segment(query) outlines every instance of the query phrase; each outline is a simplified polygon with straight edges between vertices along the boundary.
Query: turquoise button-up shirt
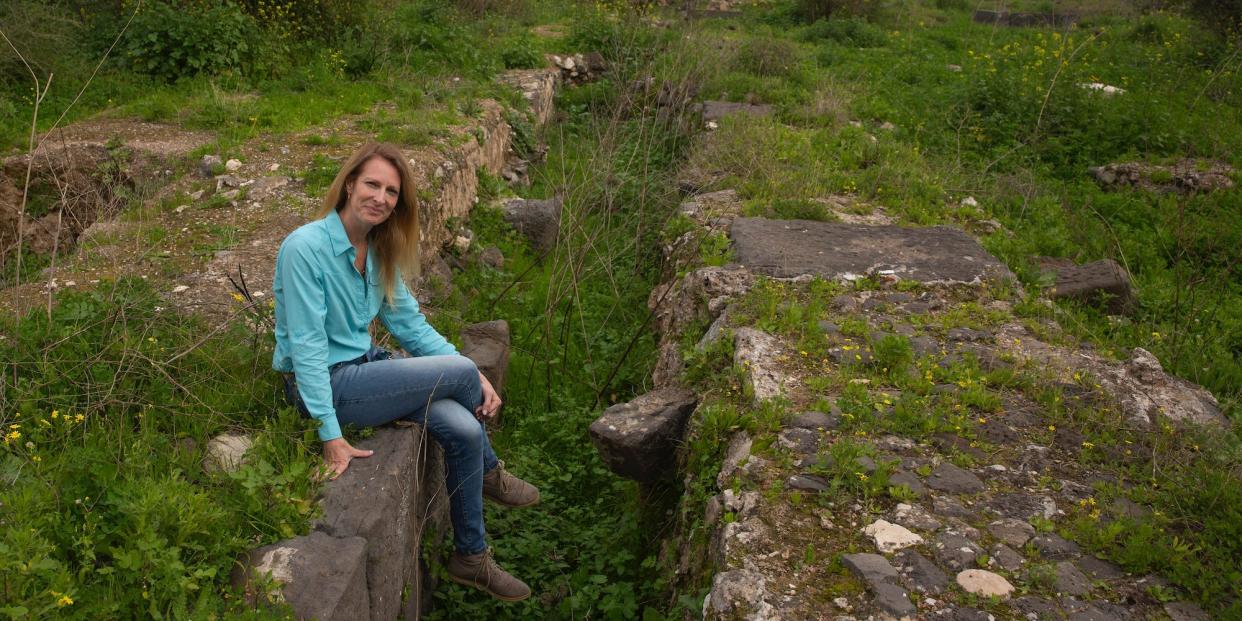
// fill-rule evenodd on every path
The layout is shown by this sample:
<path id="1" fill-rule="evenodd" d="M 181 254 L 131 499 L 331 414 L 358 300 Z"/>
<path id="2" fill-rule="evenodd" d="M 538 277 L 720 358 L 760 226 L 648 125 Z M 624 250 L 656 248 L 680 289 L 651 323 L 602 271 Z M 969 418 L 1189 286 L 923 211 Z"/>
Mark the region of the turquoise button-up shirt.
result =
<path id="1" fill-rule="evenodd" d="M 317 435 L 325 442 L 342 436 L 333 403 L 329 369 L 332 365 L 361 357 L 373 345 L 367 328 L 376 315 L 411 356 L 457 354 L 456 348 L 428 324 L 416 301 L 399 277 L 391 302 L 385 302 L 373 250 L 369 249 L 366 261 L 365 278 L 354 268 L 356 250 L 349 241 L 339 215 L 334 211 L 324 218 L 301 226 L 285 239 L 278 253 L 273 284 L 275 302 L 276 338 L 273 366 L 276 371 L 295 374 L 300 394 L 310 415 L 321 423 Z"/>

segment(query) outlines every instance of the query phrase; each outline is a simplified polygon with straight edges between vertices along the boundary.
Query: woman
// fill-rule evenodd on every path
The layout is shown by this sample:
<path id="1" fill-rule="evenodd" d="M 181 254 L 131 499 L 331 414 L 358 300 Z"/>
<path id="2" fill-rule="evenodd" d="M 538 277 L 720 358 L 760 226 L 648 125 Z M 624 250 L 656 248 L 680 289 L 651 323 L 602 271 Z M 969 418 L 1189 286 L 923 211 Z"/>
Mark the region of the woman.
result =
<path id="1" fill-rule="evenodd" d="M 371 457 L 372 451 L 353 448 L 340 432 L 341 423 L 372 427 L 399 420 L 421 423 L 444 449 L 455 550 L 447 571 L 454 581 L 485 590 L 501 600 L 516 601 L 530 596 L 529 587 L 494 564 L 486 543 L 481 499 L 485 496 L 507 507 L 531 506 L 539 501 L 538 489 L 506 472 L 491 447 L 482 422 L 494 416 L 502 402 L 486 377 L 428 324 L 401 276 L 418 272 L 419 211 L 408 163 L 395 145 L 368 143 L 353 154 L 339 172 L 327 194 L 319 219 L 294 230 L 281 244 L 274 277 L 276 340 L 273 367 L 286 375 L 287 396 L 304 413 L 318 420 L 325 462 L 334 479 L 346 470 L 352 458 Z M 411 357 L 396 358 L 373 344 L 367 329 L 376 315 Z"/>

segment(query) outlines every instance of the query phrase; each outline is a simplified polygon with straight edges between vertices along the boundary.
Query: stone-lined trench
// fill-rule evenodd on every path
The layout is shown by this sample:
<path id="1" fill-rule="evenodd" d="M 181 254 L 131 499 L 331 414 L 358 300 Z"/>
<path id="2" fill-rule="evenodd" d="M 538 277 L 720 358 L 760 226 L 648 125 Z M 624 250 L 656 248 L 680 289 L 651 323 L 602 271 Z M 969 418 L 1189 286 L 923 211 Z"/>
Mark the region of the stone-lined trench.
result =
<path id="1" fill-rule="evenodd" d="M 697 226 L 665 249 L 673 275 L 653 291 L 649 303 L 660 342 L 650 393 L 607 409 L 590 430 L 604 463 L 619 475 L 649 485 L 673 481 L 710 492 L 709 496 L 684 495 L 660 561 L 672 592 L 666 601 L 703 596 L 705 618 L 1027 618 L 1122 619 L 1162 614 L 1174 619 L 1208 618 L 1193 602 L 1155 600 L 1150 594 L 1160 575 L 1132 576 L 1057 533 L 1055 527 L 1083 519 L 1115 520 L 1152 511 L 1118 497 L 1096 506 L 1099 473 L 1077 462 L 1086 440 L 1059 420 L 1040 392 L 1051 387 L 1065 403 L 1111 411 L 1118 422 L 1147 430 L 1162 422 L 1224 425 L 1216 400 L 1206 390 L 1164 373 L 1156 359 L 1140 348 L 1119 362 L 1065 342 L 1055 323 L 1037 330 L 1014 315 L 1023 294 L 999 285 L 1013 275 L 960 229 L 745 219 L 735 191 L 689 195 L 680 212 Z M 324 515 L 309 534 L 253 551 L 234 582 L 252 592 L 261 585 L 307 619 L 419 618 L 436 584 L 420 559 L 447 531 L 441 456 L 418 428 L 385 428 L 358 445 L 376 450 L 377 459 L 358 461 L 323 493 Z M 244 243 L 217 253 L 179 281 L 168 297 L 208 309 L 228 309 L 233 292 L 227 277 L 241 267 L 256 294 L 270 288 L 271 268 L 278 243 L 301 220 L 294 212 L 267 209 L 285 199 L 312 204 L 294 179 L 275 174 L 281 164 L 253 162 L 216 186 L 253 188 L 232 215 L 267 214 Z M 445 222 L 465 220 L 476 201 L 480 171 L 499 176 L 506 165 L 512 135 L 501 107 L 487 103 L 474 139 L 452 153 L 420 154 L 414 163 L 437 193 L 424 228 L 429 252 L 461 239 Z M 684 472 L 719 395 L 686 377 L 686 356 L 715 349 L 730 351 L 730 367 L 744 383 L 748 416 L 780 410 L 766 422 L 729 435 L 713 472 Z M 755 321 L 754 296 L 771 295 L 799 304 L 831 290 L 806 331 L 764 329 Z M 509 74 L 505 79 L 522 90 L 537 126 L 550 120 L 558 69 Z M 503 386 L 508 353 L 508 331 L 493 324 L 462 349 Z M 697 241 L 709 233 L 729 236 L 736 263 L 721 268 L 698 265 Z M 898 360 L 928 379 L 926 390 L 884 381 L 893 349 L 910 352 Z M 918 430 L 919 417 L 943 405 L 970 428 Z M 873 478 L 903 489 L 900 502 L 878 502 L 866 493 Z M 69 235 L 91 253 L 110 245 L 87 225 Z M 978 390 L 978 381 L 1034 376 Z M 806 349 L 805 331 L 814 335 L 817 358 Z M 865 483 L 842 487 L 840 473 Z M 857 426 L 866 417 L 882 432 Z"/>

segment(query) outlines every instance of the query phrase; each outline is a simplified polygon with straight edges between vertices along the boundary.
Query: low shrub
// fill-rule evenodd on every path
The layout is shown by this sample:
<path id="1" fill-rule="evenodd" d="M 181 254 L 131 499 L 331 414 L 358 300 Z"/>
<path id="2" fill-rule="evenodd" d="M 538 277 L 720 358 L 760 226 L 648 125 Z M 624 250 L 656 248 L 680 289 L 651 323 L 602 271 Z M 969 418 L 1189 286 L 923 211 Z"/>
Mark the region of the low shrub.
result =
<path id="1" fill-rule="evenodd" d="M 795 15 L 805 22 L 810 23 L 830 17 L 846 16 L 859 17 L 869 19 L 877 17 L 882 8 L 881 0 L 797 0 L 795 7 Z"/>
<path id="2" fill-rule="evenodd" d="M 1242 0 L 1189 0 L 1189 6 L 1191 13 L 1198 17 L 1203 24 L 1219 33 L 1236 32 L 1242 25 Z"/>
<path id="3" fill-rule="evenodd" d="M 5 586 L 0 615 L 12 618 L 209 618 L 244 613 L 245 602 L 229 593 L 229 575 L 240 554 L 252 547 L 305 532 L 314 513 L 312 468 L 318 458 L 305 447 L 314 437 L 305 420 L 289 408 L 278 411 L 275 374 L 262 372 L 270 358 L 270 335 L 232 328 L 204 341 L 202 324 L 160 307 L 166 303 L 141 279 L 100 284 L 96 291 L 59 294 L 50 316 L 39 310 L 21 319 L 0 319 L 0 367 L 6 383 L 0 397 L 0 581 Z M 206 440 L 226 429 L 248 429 L 256 440 L 244 466 L 232 474 L 208 473 L 201 467 Z M 282 611 L 256 612 L 255 618 L 280 618 Z"/>
<path id="4" fill-rule="evenodd" d="M 829 41 L 844 45 L 863 48 L 872 47 L 883 47 L 886 43 L 886 38 L 882 29 L 860 18 L 847 18 L 843 19 L 819 19 L 801 31 L 799 38 L 804 41 Z"/>
<path id="5" fill-rule="evenodd" d="M 753 38 L 745 41 L 738 50 L 732 62 L 733 68 L 759 76 L 787 76 L 793 73 L 798 66 L 800 54 L 797 45 L 785 39 L 771 38 Z"/>
<path id="6" fill-rule="evenodd" d="M 225 3 L 211 3 L 199 8 L 179 7 L 167 2 L 152 2 L 140 9 L 119 42 L 120 61 L 128 65 L 135 71 L 169 81 L 202 73 L 213 74 L 242 70 L 250 50 L 250 41 L 259 37 L 256 22 L 236 5 Z"/>

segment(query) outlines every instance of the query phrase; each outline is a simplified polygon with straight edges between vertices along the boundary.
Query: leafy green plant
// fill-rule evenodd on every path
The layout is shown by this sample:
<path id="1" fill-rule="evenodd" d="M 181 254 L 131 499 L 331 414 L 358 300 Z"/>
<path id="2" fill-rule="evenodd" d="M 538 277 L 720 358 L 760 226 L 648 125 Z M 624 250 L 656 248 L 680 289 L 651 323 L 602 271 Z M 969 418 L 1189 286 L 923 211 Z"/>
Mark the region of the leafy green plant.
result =
<path id="1" fill-rule="evenodd" d="M 169 81 L 201 73 L 210 74 L 242 69 L 246 61 L 250 42 L 256 38 L 257 29 L 253 20 L 232 3 L 212 2 L 200 9 L 176 6 L 166 1 L 154 1 L 147 4 L 139 11 L 120 42 L 121 57 L 136 71 Z"/>
<path id="2" fill-rule="evenodd" d="M 535 43 L 534 39 L 525 33 L 519 36 L 509 38 L 500 42 L 500 49 L 499 53 L 501 62 L 506 69 L 533 69 L 543 66 L 546 62 Z"/>
<path id="3" fill-rule="evenodd" d="M 162 301 L 141 279 L 104 283 L 96 291 L 61 293 L 50 317 L 41 311 L 0 324 L 9 338 L 0 340 L 5 376 L 13 380 L 0 397 L 2 439 L 0 466 L 0 575 L 5 575 L 7 613 L 41 616 L 72 615 L 82 618 L 114 618 L 135 615 L 186 618 L 241 612 L 244 606 L 229 594 L 228 576 L 239 554 L 256 544 L 304 533 L 316 508 L 310 466 L 316 458 L 301 445 L 312 436 L 305 420 L 290 409 L 276 415 L 277 391 L 272 375 L 253 372 L 271 356 L 264 339 L 257 341 L 239 328 L 204 340 L 202 327 L 161 308 Z M 236 474 L 221 477 L 205 473 L 200 464 L 203 443 L 215 433 L 238 426 L 258 431 L 246 465 Z M 279 607 L 262 616 L 281 617 Z"/>
<path id="4" fill-rule="evenodd" d="M 800 50 L 787 40 L 779 38 L 752 38 L 744 41 L 733 60 L 733 66 L 737 69 L 759 76 L 787 76 L 794 72 L 798 66 Z"/>
<path id="5" fill-rule="evenodd" d="M 818 19 L 799 33 L 799 37 L 805 41 L 827 41 L 861 48 L 885 46 L 887 39 L 882 29 L 859 17 L 835 19 Z"/>

